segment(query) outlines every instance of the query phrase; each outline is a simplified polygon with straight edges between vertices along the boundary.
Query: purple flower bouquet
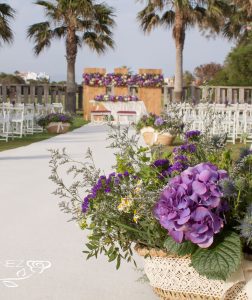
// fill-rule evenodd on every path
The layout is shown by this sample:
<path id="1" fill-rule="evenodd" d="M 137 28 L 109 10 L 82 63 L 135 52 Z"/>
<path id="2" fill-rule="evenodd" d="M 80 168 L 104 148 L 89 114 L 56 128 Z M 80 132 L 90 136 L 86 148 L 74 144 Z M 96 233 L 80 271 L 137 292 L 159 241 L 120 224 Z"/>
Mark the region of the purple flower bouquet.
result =
<path id="1" fill-rule="evenodd" d="M 70 171 L 77 180 L 69 187 L 65 188 L 57 173 L 63 164 L 75 164 L 63 151 L 62 155 L 57 151 L 51 154 L 52 179 L 59 186 L 55 193 L 63 198 L 67 196 L 70 200 L 60 204 L 64 212 L 71 213 L 82 229 L 89 231 L 86 253 L 89 257 L 96 257 L 102 253 L 107 256 L 109 261 L 115 261 L 118 269 L 122 260 L 134 262 L 133 251 L 135 246 L 149 256 L 146 260 L 151 266 L 149 270 L 155 265 L 159 268 L 150 276 L 151 284 L 159 289 L 157 282 L 165 277 L 166 282 L 160 286 L 167 286 L 168 291 L 173 291 L 175 279 L 171 276 L 175 274 L 186 284 L 191 281 L 191 276 L 196 276 L 201 283 L 195 290 L 195 285 L 188 286 L 186 291 L 195 294 L 205 287 L 213 285 L 212 293 L 218 298 L 220 293 L 228 293 L 227 287 L 233 287 L 237 282 L 241 285 L 234 290 L 239 294 L 245 293 L 246 279 L 239 277 L 242 272 L 244 254 L 252 255 L 252 156 L 251 151 L 244 151 L 239 158 L 227 148 L 225 143 L 218 143 L 218 138 L 223 142 L 223 137 L 212 137 L 197 131 L 186 132 L 182 144 L 169 150 L 144 147 L 139 144 L 139 134 L 133 135 L 129 128 L 112 128 L 108 138 L 112 140 L 110 147 L 114 149 L 116 161 L 114 172 L 108 175 L 102 174 L 100 170 L 95 168 L 91 153 L 89 152 L 90 163 L 81 164 L 81 167 L 71 166 Z M 166 119 L 159 116 L 151 115 L 142 117 L 142 122 L 147 125 L 151 118 L 153 126 L 164 126 Z M 239 270 L 236 280 L 231 276 Z M 183 272 L 179 268 L 180 264 L 184 266 Z M 79 187 L 81 192 L 79 197 L 77 191 Z M 83 195 L 83 187 L 87 192 Z M 228 284 L 224 283 L 228 279 Z"/>

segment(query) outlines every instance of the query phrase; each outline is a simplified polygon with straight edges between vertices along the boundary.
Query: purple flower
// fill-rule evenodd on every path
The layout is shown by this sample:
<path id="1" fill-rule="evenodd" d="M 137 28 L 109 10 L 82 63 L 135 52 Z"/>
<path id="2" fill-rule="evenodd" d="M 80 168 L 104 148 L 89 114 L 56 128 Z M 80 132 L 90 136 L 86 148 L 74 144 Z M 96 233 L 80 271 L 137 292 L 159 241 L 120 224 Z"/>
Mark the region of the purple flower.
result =
<path id="1" fill-rule="evenodd" d="M 228 177 L 227 172 L 223 170 L 218 170 L 217 167 L 209 163 L 202 163 L 193 167 L 189 167 L 179 175 L 171 179 L 168 185 L 162 193 L 159 200 L 154 208 L 154 214 L 162 226 L 167 229 L 169 234 L 176 242 L 180 243 L 184 240 L 189 240 L 203 248 L 209 247 L 213 242 L 214 234 L 218 233 L 224 225 L 223 213 L 226 209 L 226 203 L 222 200 L 223 194 L 219 182 Z"/>
<path id="2" fill-rule="evenodd" d="M 198 130 L 191 130 L 193 131 L 189 131 L 185 133 L 185 136 L 186 140 L 192 139 L 196 138 L 201 135 L 201 132 Z"/>
<path id="3" fill-rule="evenodd" d="M 91 195 L 88 195 L 88 196 L 84 198 L 84 200 L 82 204 L 82 212 L 85 214 L 87 211 L 89 207 L 89 200 L 91 197 Z"/>
<path id="4" fill-rule="evenodd" d="M 168 167 L 169 165 L 169 160 L 165 159 L 161 159 L 154 161 L 153 166 L 158 167 Z"/>
<path id="5" fill-rule="evenodd" d="M 174 163 L 174 164 L 169 167 L 168 172 L 169 174 L 173 174 L 171 173 L 176 172 L 180 173 L 187 168 L 187 165 L 182 162 L 178 161 Z"/>
<path id="6" fill-rule="evenodd" d="M 177 154 L 186 153 L 192 153 L 196 152 L 196 146 L 193 144 L 183 144 L 183 145 L 176 147 L 173 149 L 173 153 Z"/>
<path id="7" fill-rule="evenodd" d="M 165 123 L 164 122 L 163 118 L 159 117 L 155 120 L 154 125 L 157 126 L 161 126 Z"/>

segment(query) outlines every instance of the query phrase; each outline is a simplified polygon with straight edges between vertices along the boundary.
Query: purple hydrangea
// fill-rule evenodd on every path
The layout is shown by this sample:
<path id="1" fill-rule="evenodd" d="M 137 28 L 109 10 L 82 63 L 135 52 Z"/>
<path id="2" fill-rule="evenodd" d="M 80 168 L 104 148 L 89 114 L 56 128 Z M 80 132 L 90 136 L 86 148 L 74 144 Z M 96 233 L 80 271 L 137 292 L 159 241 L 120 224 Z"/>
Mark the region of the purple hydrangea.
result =
<path id="1" fill-rule="evenodd" d="M 202 248 L 208 248 L 213 242 L 213 238 L 215 234 L 219 233 L 224 225 L 223 211 L 226 211 L 226 202 L 222 200 L 223 194 L 219 182 L 228 177 L 227 172 L 223 170 L 218 170 L 217 167 L 209 163 L 202 163 L 193 167 L 189 167 L 179 175 L 171 179 L 168 185 L 162 193 L 154 209 L 154 214 L 162 226 L 167 229 L 170 236 L 178 243 L 188 240 Z"/>

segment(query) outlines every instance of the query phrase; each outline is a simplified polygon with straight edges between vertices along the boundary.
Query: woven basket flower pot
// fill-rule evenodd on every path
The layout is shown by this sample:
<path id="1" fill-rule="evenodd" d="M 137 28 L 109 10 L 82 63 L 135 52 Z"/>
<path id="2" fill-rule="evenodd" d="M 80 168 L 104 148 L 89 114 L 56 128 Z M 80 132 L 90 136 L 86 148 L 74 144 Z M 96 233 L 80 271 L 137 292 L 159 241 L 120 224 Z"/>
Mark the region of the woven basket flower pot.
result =
<path id="1" fill-rule="evenodd" d="M 155 293 L 163 300 L 241 300 L 247 300 L 249 299 L 245 290 L 245 282 L 237 279 L 237 274 L 227 281 L 214 280 L 210 280 L 198 274 L 193 267 L 190 266 L 191 260 L 189 256 L 180 257 L 178 256 L 169 254 L 160 250 L 149 250 L 138 245 L 134 248 L 140 256 L 144 257 L 144 269 L 146 274 Z"/>
<path id="2" fill-rule="evenodd" d="M 51 124 L 50 122 L 46 128 L 47 128 L 48 133 L 55 134 L 62 134 L 68 132 L 70 127 L 70 123 L 55 122 L 51 122 Z"/>
<path id="3" fill-rule="evenodd" d="M 157 141 L 154 143 L 158 145 L 170 146 L 172 145 L 176 137 L 177 136 L 174 136 L 169 133 L 161 133 L 163 134 L 158 134 Z"/>
<path id="4" fill-rule="evenodd" d="M 154 142 L 154 132 L 155 132 L 154 128 L 150 127 L 145 127 L 141 129 L 141 133 L 145 142 L 147 145 L 152 146 Z"/>

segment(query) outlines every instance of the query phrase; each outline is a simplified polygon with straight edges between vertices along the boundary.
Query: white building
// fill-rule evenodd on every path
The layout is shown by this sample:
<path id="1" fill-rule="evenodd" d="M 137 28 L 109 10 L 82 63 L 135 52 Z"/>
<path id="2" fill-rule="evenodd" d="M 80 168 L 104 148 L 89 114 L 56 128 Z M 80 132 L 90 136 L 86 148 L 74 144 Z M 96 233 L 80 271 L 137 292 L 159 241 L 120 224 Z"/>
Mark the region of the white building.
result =
<path id="1" fill-rule="evenodd" d="M 23 78 L 26 82 L 30 80 L 41 80 L 45 79 L 49 81 L 50 80 L 50 76 L 44 72 L 37 73 L 28 71 L 29 72 L 19 72 L 17 75 Z"/>

